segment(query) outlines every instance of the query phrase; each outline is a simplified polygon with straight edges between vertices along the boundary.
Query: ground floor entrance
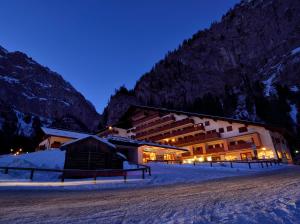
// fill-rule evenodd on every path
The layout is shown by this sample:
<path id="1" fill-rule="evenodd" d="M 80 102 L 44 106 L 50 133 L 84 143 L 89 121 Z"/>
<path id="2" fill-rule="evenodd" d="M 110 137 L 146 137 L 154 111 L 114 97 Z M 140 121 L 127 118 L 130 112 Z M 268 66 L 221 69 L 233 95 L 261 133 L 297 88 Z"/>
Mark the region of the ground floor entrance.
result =
<path id="1" fill-rule="evenodd" d="M 153 161 L 177 161 L 181 160 L 181 154 L 186 151 L 183 151 L 170 148 L 151 147 L 147 146 L 142 146 L 144 147 L 139 147 L 139 152 L 141 155 L 142 164 L 143 163 L 147 163 Z"/>

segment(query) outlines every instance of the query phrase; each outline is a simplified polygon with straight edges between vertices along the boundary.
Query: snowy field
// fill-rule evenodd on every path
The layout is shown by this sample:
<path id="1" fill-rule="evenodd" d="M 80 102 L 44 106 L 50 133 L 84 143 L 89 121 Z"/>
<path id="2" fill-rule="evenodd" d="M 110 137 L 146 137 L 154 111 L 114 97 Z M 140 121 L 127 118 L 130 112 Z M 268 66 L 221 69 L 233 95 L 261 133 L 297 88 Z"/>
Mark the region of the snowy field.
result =
<path id="1" fill-rule="evenodd" d="M 71 180 L 61 183 L 58 174 L 48 173 L 36 173 L 33 181 L 29 181 L 29 171 L 9 171 L 9 175 L 0 172 L 0 224 L 19 223 L 117 223 L 159 223 L 206 223 L 300 223 L 300 166 L 282 165 L 262 168 L 258 164 L 249 169 L 247 164 L 233 164 L 235 168 L 230 168 L 230 164 L 217 163 L 211 168 L 209 164 L 185 165 L 149 164 L 152 169 L 152 176 L 146 175 L 146 179 L 141 179 L 141 172 L 130 173 L 126 184 L 122 177 L 108 178 L 99 177 L 96 183 L 92 180 Z M 17 156 L 0 156 L 0 166 L 14 166 L 52 168 L 63 168 L 64 152 L 53 150 Z"/>
<path id="2" fill-rule="evenodd" d="M 233 164 L 234 168 L 230 168 L 230 164 L 219 163 L 215 164 L 211 168 L 208 163 L 193 165 L 173 165 L 155 163 L 151 164 L 152 176 L 146 174 L 144 179 L 141 178 L 141 171 L 133 172 L 129 172 L 127 182 L 124 183 L 123 177 L 112 177 L 106 178 L 102 177 L 98 177 L 96 182 L 91 179 L 70 180 L 66 179 L 64 183 L 60 183 L 59 173 L 41 172 L 35 172 L 33 181 L 29 180 L 30 171 L 16 171 L 10 170 L 8 174 L 0 173 L 0 190 L 15 189 L 54 189 L 75 190 L 98 189 L 132 188 L 166 185 L 180 183 L 193 183 L 227 177 L 250 175 L 255 175 L 262 172 L 269 172 L 273 170 L 279 170 L 288 168 L 290 166 L 284 165 L 261 168 L 260 164 L 253 164 L 251 169 L 248 168 L 248 164 Z M 27 154 L 19 156 L 8 156 L 0 157 L 0 166 L 36 167 L 43 168 L 52 168 L 59 169 L 63 168 L 64 158 L 64 152 L 57 150 L 46 151 Z M 131 168 L 127 164 L 125 168 Z"/>
<path id="3" fill-rule="evenodd" d="M 21 190 L 10 190 L 0 191 L 0 223 L 85 223 L 117 224 L 122 223 L 147 223 L 151 224 L 172 223 L 196 223 L 200 224 L 215 223 L 231 223 L 235 224 L 254 223 L 260 224 L 277 223 L 300 223 L 300 168 L 291 166 L 287 168 L 268 172 L 261 172 L 248 176 L 239 176 L 210 180 L 198 183 L 186 183 L 135 189 L 74 191 L 56 190 Z"/>

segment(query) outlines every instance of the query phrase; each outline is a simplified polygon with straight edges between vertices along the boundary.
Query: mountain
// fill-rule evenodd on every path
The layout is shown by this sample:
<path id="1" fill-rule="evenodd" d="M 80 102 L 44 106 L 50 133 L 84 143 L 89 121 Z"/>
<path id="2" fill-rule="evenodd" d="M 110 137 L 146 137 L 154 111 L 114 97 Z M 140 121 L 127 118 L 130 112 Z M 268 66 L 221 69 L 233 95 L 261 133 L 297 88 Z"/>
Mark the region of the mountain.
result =
<path id="1" fill-rule="evenodd" d="M 39 128 L 42 125 L 86 131 L 91 131 L 96 129 L 99 122 L 100 116 L 96 111 L 93 105 L 88 101 L 69 83 L 62 78 L 62 76 L 39 64 L 22 52 L 9 52 L 0 45 L 0 150 L 6 151 L 10 148 L 27 145 L 31 147 L 36 147 L 36 142 L 32 140 L 37 137 Z"/>
<path id="2" fill-rule="evenodd" d="M 168 53 L 164 59 L 155 64 L 152 70 L 142 76 L 137 82 L 133 90 L 128 90 L 123 86 L 112 96 L 108 105 L 104 111 L 104 124 L 113 124 L 128 107 L 129 103 L 164 107 L 251 120 L 270 123 L 285 127 L 295 131 L 299 130 L 300 86 L 300 0 L 247 0 L 241 2 L 231 9 L 222 17 L 221 21 L 212 23 L 211 27 L 194 34 L 192 38 L 186 40 L 175 50 Z"/>

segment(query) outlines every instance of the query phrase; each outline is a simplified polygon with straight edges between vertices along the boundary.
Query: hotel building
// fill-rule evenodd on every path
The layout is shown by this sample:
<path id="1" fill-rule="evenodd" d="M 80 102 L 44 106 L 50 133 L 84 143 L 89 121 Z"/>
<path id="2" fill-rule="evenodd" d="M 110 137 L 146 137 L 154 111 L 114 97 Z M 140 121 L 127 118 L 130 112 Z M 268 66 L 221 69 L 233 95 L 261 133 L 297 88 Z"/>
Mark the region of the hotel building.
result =
<path id="1" fill-rule="evenodd" d="M 181 153 L 172 153 L 158 154 L 154 151 L 148 150 L 143 150 L 142 161 L 145 162 L 152 160 L 181 160 L 184 162 L 191 162 L 195 160 L 202 161 L 231 160 L 273 159 L 281 159 L 282 161 L 291 162 L 291 155 L 281 129 L 276 128 L 260 123 L 201 114 L 150 107 L 142 106 L 132 106 L 124 115 L 118 123 L 103 130 L 96 134 L 101 137 L 118 136 L 143 141 L 151 142 L 185 149 L 189 151 Z"/>

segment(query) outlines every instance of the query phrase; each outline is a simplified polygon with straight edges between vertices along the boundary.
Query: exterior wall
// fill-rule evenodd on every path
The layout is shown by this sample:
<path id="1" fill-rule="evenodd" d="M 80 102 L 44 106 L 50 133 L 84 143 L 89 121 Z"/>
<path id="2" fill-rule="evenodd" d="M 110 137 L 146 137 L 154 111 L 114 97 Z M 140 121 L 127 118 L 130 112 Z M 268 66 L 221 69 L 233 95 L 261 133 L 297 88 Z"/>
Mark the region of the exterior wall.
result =
<path id="1" fill-rule="evenodd" d="M 78 169 L 86 170 L 109 169 L 123 169 L 123 160 L 117 156 L 115 149 L 109 145 L 91 137 L 84 139 L 66 145 L 62 147 L 62 150 L 66 150 L 65 162 L 64 169 Z"/>
<path id="2" fill-rule="evenodd" d="M 72 140 L 75 140 L 71 138 L 70 138 L 55 136 L 50 136 L 48 137 L 42 141 L 39 145 L 39 150 L 48 149 L 53 148 L 53 147 L 52 145 L 57 142 L 57 143 L 61 143 L 56 147 L 54 147 L 54 148 L 59 148 L 60 146 L 61 145 Z"/>
<path id="3" fill-rule="evenodd" d="M 270 130 L 270 136 L 273 143 L 274 147 L 277 152 L 277 154 L 280 159 L 287 160 L 291 160 L 291 156 L 289 148 L 285 139 L 280 133 L 276 132 L 271 132 Z"/>
<path id="4" fill-rule="evenodd" d="M 118 135 L 123 137 L 127 137 L 130 135 L 126 132 L 128 131 L 125 129 L 114 127 L 114 129 L 118 131 L 119 134 Z"/>

